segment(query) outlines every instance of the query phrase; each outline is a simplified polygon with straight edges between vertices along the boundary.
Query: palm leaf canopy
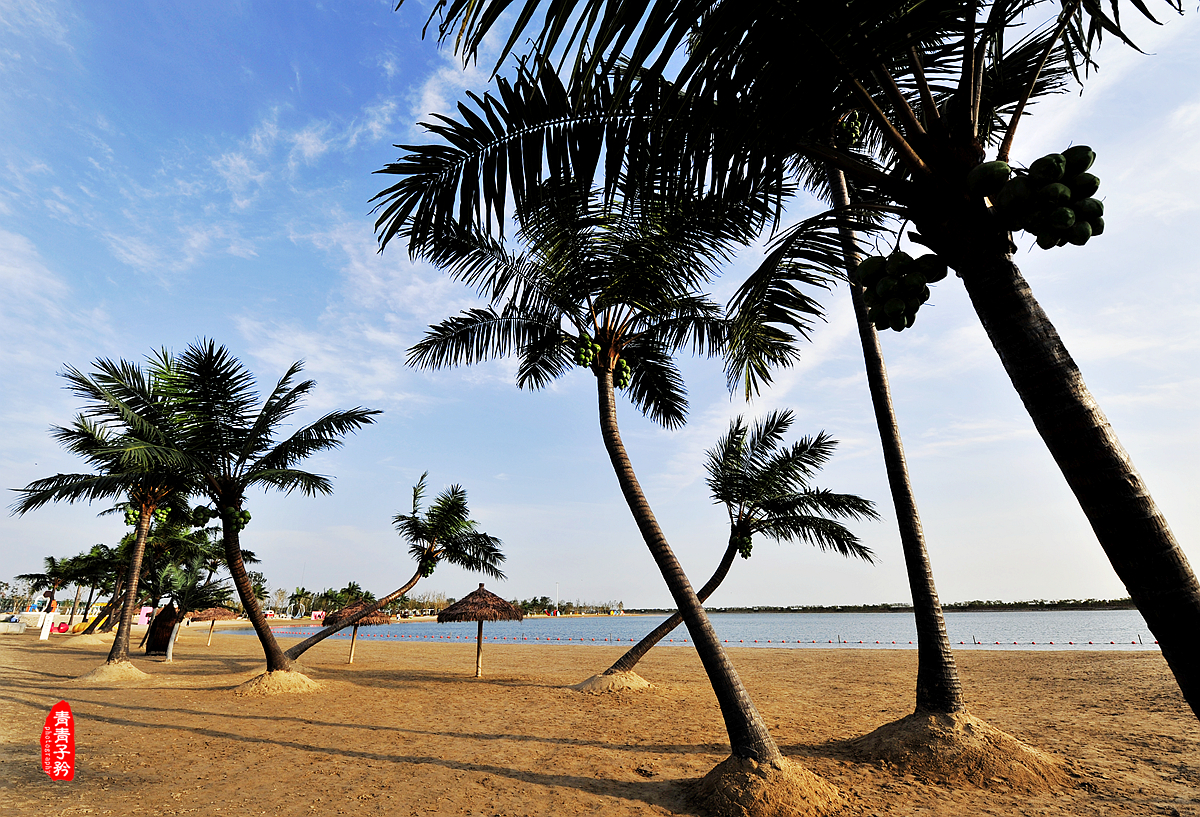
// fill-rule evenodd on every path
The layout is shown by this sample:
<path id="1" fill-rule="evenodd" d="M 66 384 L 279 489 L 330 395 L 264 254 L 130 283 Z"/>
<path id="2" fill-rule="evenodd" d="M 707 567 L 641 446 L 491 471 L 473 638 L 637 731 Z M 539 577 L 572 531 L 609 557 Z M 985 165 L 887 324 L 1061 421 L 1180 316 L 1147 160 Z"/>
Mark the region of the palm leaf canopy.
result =
<path id="1" fill-rule="evenodd" d="M 170 392 L 179 412 L 179 422 L 193 466 L 202 474 L 204 492 L 212 496 L 238 494 L 254 484 L 290 492 L 297 490 L 309 495 L 331 493 L 330 478 L 292 467 L 316 452 L 341 447 L 345 435 L 373 422 L 380 411 L 360 408 L 333 412 L 279 440 L 279 432 L 303 405 L 303 400 L 316 384 L 312 380 L 296 381 L 303 364 L 295 362 L 260 403 L 253 375 L 223 347 L 208 339 L 191 345 L 178 357 L 174 369 L 167 373 Z"/>
<path id="2" fill-rule="evenodd" d="M 427 471 L 413 488 L 412 514 L 397 514 L 392 521 L 398 531 L 410 544 L 410 553 L 428 575 L 441 560 L 467 570 L 483 573 L 497 579 L 506 578 L 499 566 L 504 560 L 501 540 L 477 530 L 477 523 L 469 518 L 466 490 L 458 485 L 452 485 L 436 497 L 433 504 L 424 514 L 421 505 L 427 485 Z"/>
<path id="3" fill-rule="evenodd" d="M 70 452 L 84 459 L 94 470 L 90 473 L 59 474 L 32 482 L 18 492 L 21 498 L 12 506 L 15 513 L 24 513 L 54 501 L 88 501 L 125 496 L 136 510 L 174 504 L 181 508 L 196 487 L 191 461 L 181 447 L 175 403 L 165 385 L 174 363 L 165 351 L 150 357 L 150 374 L 131 362 L 96 359 L 91 375 L 69 366 L 63 374 L 70 390 L 84 401 L 85 407 L 69 426 L 53 426 L 51 435 Z"/>
<path id="4" fill-rule="evenodd" d="M 740 416 L 731 423 L 729 430 L 706 455 L 707 483 L 714 501 L 725 505 L 729 514 L 732 537 L 760 534 L 776 540 L 804 542 L 826 550 L 873 561 L 872 551 L 838 520 L 879 519 L 873 502 L 851 494 L 840 494 L 810 486 L 811 479 L 831 457 L 838 443 L 823 432 L 813 437 L 804 437 L 789 446 L 784 446 L 784 438 L 795 419 L 791 411 L 774 411 L 748 427 Z"/>
<path id="5" fill-rule="evenodd" d="M 514 620 L 519 621 L 523 619 L 523 611 L 518 607 L 485 589 L 481 582 L 477 590 L 439 612 L 437 619 L 439 623 L 459 621 L 499 621 Z"/>
<path id="6" fill-rule="evenodd" d="M 721 309 L 701 291 L 740 242 L 750 241 L 767 217 L 759 197 L 732 202 L 715 195 L 683 200 L 649 198 L 605 200 L 601 194 L 567 179 L 546 182 L 526 195 L 517 211 L 518 239 L 527 249 L 523 254 L 507 249 L 499 240 L 472 229 L 444 223 L 429 241 L 410 233 L 416 251 L 477 290 L 489 306 L 466 311 L 436 325 L 410 350 L 409 364 L 426 368 L 460 365 L 507 356 L 518 357 L 517 384 L 538 389 L 572 369 L 580 343 L 595 343 L 601 350 L 593 367 L 597 373 L 624 358 L 631 368 L 628 397 L 644 414 L 669 428 L 681 425 L 687 412 L 683 383 L 672 357 L 681 349 L 702 355 L 720 354 L 726 345 L 727 325 Z"/>
<path id="7" fill-rule="evenodd" d="M 1105 32 L 1129 42 L 1120 29 L 1120 4 L 1114 0 L 1111 19 L 1097 0 L 1064 0 L 1060 3 L 1000 0 L 989 5 L 937 0 L 921 3 L 857 0 L 813 9 L 793 1 L 613 3 L 597 0 L 568 3 L 444 0 L 435 5 L 439 39 L 452 38 L 462 55 L 471 55 L 507 9 L 520 8 L 500 59 L 532 33 L 533 50 L 513 81 L 498 77 L 496 96 L 475 97 L 429 128 L 446 144 L 418 147 L 382 171 L 410 177 L 380 193 L 377 228 L 383 245 L 410 219 L 420 234 L 446 219 L 502 227 L 506 199 L 516 202 L 546 173 L 595 180 L 602 157 L 605 192 L 634 196 L 648 179 L 702 191 L 749 183 L 775 196 L 786 196 L 785 170 L 819 193 L 825 192 L 825 162 L 846 171 L 855 201 L 881 200 L 919 208 L 929 199 L 928 177 L 957 192 L 968 170 L 983 159 L 982 145 L 1011 137 L 1019 102 L 1064 89 L 1065 77 L 1088 73 Z M 861 148 L 831 144 L 836 123 L 853 111 L 862 112 L 867 132 Z M 1131 0 L 1138 12 L 1154 20 L 1142 0 Z M 683 66 L 667 81 L 667 64 Z M 1180 0 L 1168 0 L 1168 7 L 1180 12 Z M 565 83 L 556 73 L 568 61 Z"/>

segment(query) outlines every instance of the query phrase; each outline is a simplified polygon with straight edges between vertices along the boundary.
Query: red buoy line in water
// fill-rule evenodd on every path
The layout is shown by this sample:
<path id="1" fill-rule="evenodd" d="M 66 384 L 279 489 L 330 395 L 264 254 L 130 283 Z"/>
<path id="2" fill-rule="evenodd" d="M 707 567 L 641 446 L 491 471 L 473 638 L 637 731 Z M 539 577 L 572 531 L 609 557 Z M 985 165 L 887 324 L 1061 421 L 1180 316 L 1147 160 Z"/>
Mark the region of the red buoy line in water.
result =
<path id="1" fill-rule="evenodd" d="M 472 635 L 435 633 L 431 634 L 367 633 L 359 632 L 359 638 L 402 639 L 456 639 L 473 641 L 477 638 Z M 623 642 L 635 643 L 640 639 L 632 638 L 627 639 L 606 637 L 597 642 L 597 638 L 549 636 L 540 637 L 535 635 L 532 640 L 539 643 L 562 642 L 596 643 Z M 1125 642 L 1107 641 L 1058 641 L 1047 640 L 1026 642 L 1012 641 L 1011 646 L 1085 646 L 1103 645 L 1115 646 Z M 849 645 L 879 645 L 884 646 L 900 644 L 914 645 L 914 642 L 847 640 L 839 637 L 835 640 L 831 639 L 824 642 L 828 644 Z M 797 639 L 790 642 L 785 639 L 752 639 L 751 644 L 820 644 L 818 640 Z M 294 630 L 272 627 L 272 632 L 277 635 L 310 636 L 313 630 Z M 508 640 L 528 642 L 530 636 L 484 635 L 484 640 Z M 973 642 L 959 641 L 962 646 L 989 646 L 988 642 L 973 640 Z M 746 644 L 746 639 L 739 639 L 734 642 L 723 638 L 723 643 Z M 1008 641 L 994 641 L 990 646 L 1009 646 Z M 330 636 L 336 638 L 349 638 L 351 633 L 339 633 Z M 1146 646 L 1139 635 L 1138 640 L 1131 640 L 1129 644 Z M 683 638 L 678 643 L 687 644 L 690 640 Z M 676 639 L 670 638 L 667 643 L 676 643 Z M 1158 645 L 1159 641 L 1155 640 L 1149 644 Z"/>

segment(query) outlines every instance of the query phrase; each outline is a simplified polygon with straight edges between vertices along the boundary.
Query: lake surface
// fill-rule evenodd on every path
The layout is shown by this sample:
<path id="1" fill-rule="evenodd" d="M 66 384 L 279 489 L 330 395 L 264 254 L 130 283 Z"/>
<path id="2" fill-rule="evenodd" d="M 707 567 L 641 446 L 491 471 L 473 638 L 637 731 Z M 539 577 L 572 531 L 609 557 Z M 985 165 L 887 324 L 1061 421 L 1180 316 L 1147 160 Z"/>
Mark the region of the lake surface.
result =
<path id="1" fill-rule="evenodd" d="M 1023 650 L 1158 650 L 1157 643 L 1137 610 L 1084 611 L 945 612 L 949 640 L 956 649 Z M 709 616 L 720 640 L 743 647 L 777 648 L 914 649 L 917 636 L 911 613 L 714 613 Z M 637 642 L 667 616 L 637 616 L 528 618 L 522 622 L 487 622 L 483 630 L 487 641 L 547 644 L 608 644 Z M 408 622 L 359 629 L 359 638 L 395 640 L 450 641 L 474 640 L 477 623 Z M 272 627 L 281 637 L 312 635 L 317 627 L 279 622 Z M 661 643 L 682 646 L 692 643 L 685 627 L 680 626 Z M 331 638 L 350 638 L 349 628 Z M 253 634 L 253 630 L 230 631 Z"/>

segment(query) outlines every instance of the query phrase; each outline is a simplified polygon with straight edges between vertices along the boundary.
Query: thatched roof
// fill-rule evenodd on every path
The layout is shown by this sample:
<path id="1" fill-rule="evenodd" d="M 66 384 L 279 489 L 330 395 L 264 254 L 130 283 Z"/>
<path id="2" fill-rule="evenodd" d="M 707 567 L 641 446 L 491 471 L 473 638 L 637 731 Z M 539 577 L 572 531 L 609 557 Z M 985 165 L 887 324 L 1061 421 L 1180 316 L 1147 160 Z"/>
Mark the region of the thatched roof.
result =
<path id="1" fill-rule="evenodd" d="M 369 606 L 367 602 L 359 602 L 347 606 L 326 615 L 322 623 L 325 627 L 340 625 L 343 621 Z M 355 622 L 359 626 L 366 626 L 385 625 L 391 623 L 391 616 L 381 611 L 377 611 Z"/>
<path id="2" fill-rule="evenodd" d="M 195 622 L 222 620 L 231 620 L 239 617 L 236 613 L 228 609 L 213 607 L 201 611 L 189 613 L 186 617 Z"/>
<path id="3" fill-rule="evenodd" d="M 523 620 L 522 610 L 496 595 L 484 589 L 484 584 L 480 583 L 479 588 L 454 604 L 442 610 L 438 615 L 438 623 L 454 621 L 484 621 Z"/>

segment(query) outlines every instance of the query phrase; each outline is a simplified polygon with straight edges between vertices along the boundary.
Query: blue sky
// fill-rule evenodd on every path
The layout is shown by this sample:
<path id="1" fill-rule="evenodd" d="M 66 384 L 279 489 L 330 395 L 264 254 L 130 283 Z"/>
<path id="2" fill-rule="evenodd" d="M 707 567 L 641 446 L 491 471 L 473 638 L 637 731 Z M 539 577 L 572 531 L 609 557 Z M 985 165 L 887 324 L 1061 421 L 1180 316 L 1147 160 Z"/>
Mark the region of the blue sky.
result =
<path id="1" fill-rule="evenodd" d="M 387 183 L 371 173 L 399 155 L 393 144 L 423 139 L 417 120 L 452 107 L 463 89 L 485 90 L 486 70 L 462 70 L 450 53 L 419 37 L 429 4 L 414 2 L 393 13 L 388 2 L 119 4 L 0 0 L 0 364 L 2 368 L 0 474 L 5 488 L 80 467 L 46 433 L 79 410 L 56 373 L 102 356 L 141 359 L 154 348 L 179 349 L 204 336 L 225 344 L 268 386 L 296 359 L 318 384 L 303 420 L 355 404 L 385 410 L 380 422 L 309 465 L 335 478 L 335 494 L 319 498 L 254 494 L 247 504 L 255 519 L 243 534 L 272 587 L 340 587 L 352 580 L 381 595 L 401 585 L 415 568 L 389 520 L 410 506 L 412 484 L 427 470 L 432 491 L 460 482 L 482 528 L 506 541 L 508 581 L 488 585 L 509 598 L 560 594 L 567 599 L 664 606 L 670 599 L 621 499 L 599 437 L 593 383 L 581 370 L 539 393 L 515 389 L 511 362 L 431 373 L 406 369 L 403 356 L 428 324 L 474 304 L 472 294 L 395 248 L 378 255 L 367 201 Z M 1194 564 L 1200 563 L 1197 490 L 1200 317 L 1193 248 L 1200 178 L 1200 29 L 1192 13 L 1158 28 L 1129 21 L 1147 56 L 1107 43 L 1094 82 L 1037 107 L 1019 133 L 1013 159 L 1026 162 L 1075 142 L 1095 147 L 1108 231 L 1086 247 L 1042 252 L 1024 237 L 1018 261 Z M 918 327 L 882 341 L 942 600 L 1113 597 L 1126 595 L 1013 392 L 955 277 L 938 284 Z M 797 366 L 750 406 L 728 396 L 716 362 L 687 361 L 691 421 L 680 431 L 658 429 L 622 401 L 619 410 L 629 454 L 668 536 L 696 585 L 707 579 L 726 542 L 725 517 L 706 497 L 701 458 L 735 416 L 786 407 L 797 412 L 796 434 L 827 431 L 842 443 L 817 484 L 879 501 L 886 520 L 855 528 L 881 559 L 873 567 L 799 546 L 757 542 L 752 560 L 738 562 L 713 604 L 844 604 L 906 601 L 908 593 L 846 290 L 823 297 L 829 316 Z M 0 581 L 122 535 L 121 520 L 82 504 L 0 517 Z M 417 588 L 462 596 L 478 578 L 444 566 Z M 713 287 L 723 301 L 761 252 L 751 247 Z M 791 208 L 797 218 L 816 211 L 803 199 Z"/>

